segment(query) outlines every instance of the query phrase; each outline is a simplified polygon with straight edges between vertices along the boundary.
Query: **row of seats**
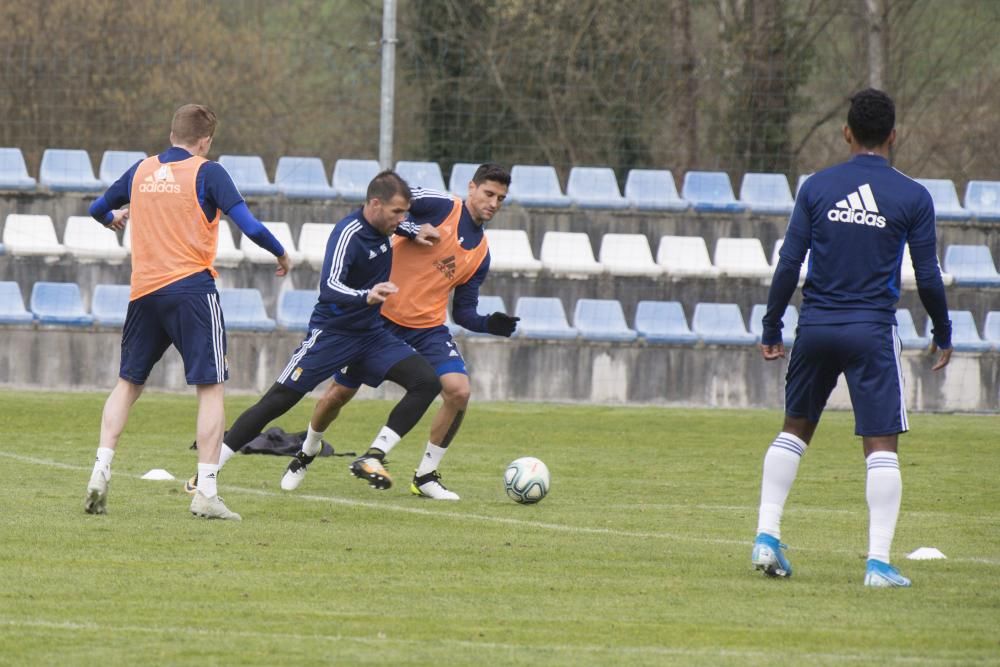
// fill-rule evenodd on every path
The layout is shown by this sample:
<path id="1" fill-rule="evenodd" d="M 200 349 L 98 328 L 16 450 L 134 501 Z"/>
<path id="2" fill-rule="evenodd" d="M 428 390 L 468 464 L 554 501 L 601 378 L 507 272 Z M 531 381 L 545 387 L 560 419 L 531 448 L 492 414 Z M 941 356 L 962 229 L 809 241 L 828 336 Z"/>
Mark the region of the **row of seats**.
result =
<path id="1" fill-rule="evenodd" d="M 700 303 L 695 306 L 690 326 L 680 303 L 676 301 L 639 301 L 634 316 L 634 328 L 628 326 L 622 306 L 617 300 L 579 299 L 575 304 L 572 326 L 568 321 L 561 299 L 554 297 L 520 297 L 515 304 L 514 314 L 521 319 L 518 327 L 519 335 L 527 338 L 627 342 L 642 339 L 649 343 L 726 345 L 752 345 L 760 340 L 765 304 L 754 305 L 750 314 L 748 330 L 738 305 L 731 303 Z M 33 324 L 78 327 L 122 327 L 129 302 L 129 286 L 100 284 L 95 287 L 89 313 L 84 306 L 79 287 L 76 283 L 36 282 L 31 289 L 30 310 L 26 309 L 16 282 L 0 282 L 0 324 Z M 220 298 L 227 327 L 231 330 L 271 331 L 277 328 L 305 331 L 318 296 L 317 290 L 285 290 L 279 298 L 275 320 L 267 315 L 260 292 L 252 288 L 220 289 Z M 955 350 L 980 352 L 1000 349 L 1000 310 L 987 313 L 982 337 L 970 311 L 950 311 Z M 917 349 L 929 346 L 931 324 L 928 319 L 925 335 L 918 334 L 909 310 L 897 310 L 898 333 L 904 348 Z M 796 307 L 790 305 L 783 320 L 784 344 L 793 344 L 798 318 Z M 508 312 L 503 299 L 497 296 L 480 296 L 479 311 L 483 314 L 499 311 Z M 483 336 L 460 327 L 449 320 L 448 325 L 455 336 Z"/>
<path id="2" fill-rule="evenodd" d="M 795 203 L 786 176 L 778 173 L 746 173 L 743 178 L 737 200 L 728 173 L 715 171 L 692 171 L 685 173 L 679 194 L 671 170 L 633 169 L 627 173 L 623 195 L 614 170 L 608 167 L 575 167 L 570 170 L 564 194 L 554 166 L 514 165 L 509 200 L 527 206 L 562 208 L 572 206 L 603 209 L 682 210 L 691 209 L 706 212 L 743 212 L 788 215 Z M 299 198 L 363 200 L 369 180 L 381 169 L 376 160 L 337 159 L 330 178 L 320 157 L 280 157 L 272 183 L 260 155 L 222 155 L 218 160 L 229 171 L 240 190 L 247 195 L 282 195 Z M 87 152 L 79 149 L 47 149 L 43 154 L 39 176 L 41 184 L 53 190 L 97 191 L 106 187 L 146 153 L 139 151 L 104 151 L 96 179 Z M 939 218 L 1000 220 L 1000 181 L 969 181 L 965 194 L 965 207 L 960 203 L 955 185 L 950 179 L 916 179 L 930 190 Z M 0 189 L 31 190 L 36 187 L 35 179 L 29 176 L 20 148 L 0 148 Z M 395 168 L 411 185 L 443 191 L 447 188 L 440 166 L 436 162 L 398 161 Z M 457 162 L 452 169 L 447 189 L 463 197 L 478 164 Z M 797 187 L 809 176 L 801 175 Z"/>

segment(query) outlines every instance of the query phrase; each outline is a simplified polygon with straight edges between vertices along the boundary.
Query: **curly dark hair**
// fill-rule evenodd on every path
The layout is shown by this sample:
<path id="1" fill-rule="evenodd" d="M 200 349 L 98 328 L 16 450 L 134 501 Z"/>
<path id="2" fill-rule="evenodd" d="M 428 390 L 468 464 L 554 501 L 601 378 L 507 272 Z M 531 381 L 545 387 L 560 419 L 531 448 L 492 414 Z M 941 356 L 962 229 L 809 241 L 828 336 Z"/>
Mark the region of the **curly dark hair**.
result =
<path id="1" fill-rule="evenodd" d="M 893 100 L 884 92 L 876 89 L 868 88 L 853 95 L 850 99 L 850 107 L 847 117 L 847 123 L 856 141 L 865 148 L 875 148 L 885 143 L 894 127 L 895 123 L 895 108 Z"/>

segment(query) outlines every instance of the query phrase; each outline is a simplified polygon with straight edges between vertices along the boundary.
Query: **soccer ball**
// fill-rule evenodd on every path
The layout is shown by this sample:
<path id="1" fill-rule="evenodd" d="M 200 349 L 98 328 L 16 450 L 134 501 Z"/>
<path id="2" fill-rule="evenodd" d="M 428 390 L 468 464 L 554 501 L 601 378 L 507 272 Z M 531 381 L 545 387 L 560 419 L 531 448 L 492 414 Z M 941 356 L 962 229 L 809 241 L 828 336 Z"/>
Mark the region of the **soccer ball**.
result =
<path id="1" fill-rule="evenodd" d="M 535 504 L 545 497 L 548 492 L 550 484 L 550 476 L 547 466 L 540 460 L 534 457 L 521 457 L 510 463 L 506 469 L 504 476 L 504 484 L 507 495 L 516 502 L 523 504 Z"/>

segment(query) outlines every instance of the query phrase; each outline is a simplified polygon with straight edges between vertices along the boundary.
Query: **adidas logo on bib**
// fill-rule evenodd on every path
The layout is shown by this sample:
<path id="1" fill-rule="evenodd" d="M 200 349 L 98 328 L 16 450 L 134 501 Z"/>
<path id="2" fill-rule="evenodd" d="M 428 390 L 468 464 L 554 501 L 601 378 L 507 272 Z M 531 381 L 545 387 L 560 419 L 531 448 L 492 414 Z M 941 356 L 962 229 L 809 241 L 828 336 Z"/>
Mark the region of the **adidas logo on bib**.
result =
<path id="1" fill-rule="evenodd" d="M 864 184 L 856 191 L 848 194 L 846 198 L 836 202 L 835 208 L 828 210 L 827 217 L 829 221 L 860 224 L 882 228 L 886 226 L 886 218 L 880 214 L 870 184 Z"/>

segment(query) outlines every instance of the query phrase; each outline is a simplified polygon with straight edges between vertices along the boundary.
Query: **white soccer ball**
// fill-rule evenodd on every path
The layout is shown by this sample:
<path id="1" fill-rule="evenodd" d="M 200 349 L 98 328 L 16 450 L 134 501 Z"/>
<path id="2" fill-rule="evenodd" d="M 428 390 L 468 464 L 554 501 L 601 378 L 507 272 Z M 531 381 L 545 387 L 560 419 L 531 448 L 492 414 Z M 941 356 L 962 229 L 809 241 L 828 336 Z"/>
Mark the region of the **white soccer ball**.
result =
<path id="1" fill-rule="evenodd" d="M 545 497 L 548 492 L 550 484 L 550 476 L 547 466 L 540 460 L 534 457 L 522 457 L 510 462 L 504 474 L 504 484 L 507 495 L 516 502 L 523 504 L 535 504 Z"/>

